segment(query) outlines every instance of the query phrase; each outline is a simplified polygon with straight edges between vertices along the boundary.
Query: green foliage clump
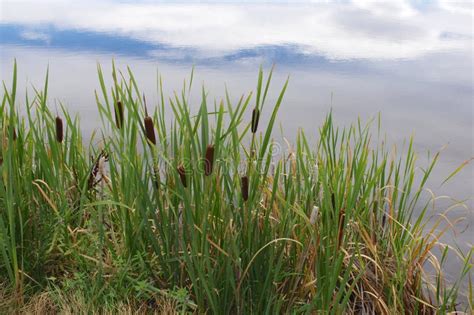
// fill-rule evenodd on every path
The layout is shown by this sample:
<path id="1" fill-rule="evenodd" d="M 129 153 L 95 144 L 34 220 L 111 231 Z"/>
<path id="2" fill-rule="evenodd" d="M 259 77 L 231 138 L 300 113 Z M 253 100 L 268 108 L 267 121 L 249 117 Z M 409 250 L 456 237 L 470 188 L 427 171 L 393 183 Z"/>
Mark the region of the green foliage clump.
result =
<path id="1" fill-rule="evenodd" d="M 432 251 L 442 233 L 426 230 L 428 203 L 421 202 L 420 196 L 437 159 L 437 154 L 419 179 L 414 172 L 416 157 L 411 140 L 404 155 L 392 154 L 380 136 L 373 138 L 371 124 L 357 124 L 343 129 L 336 127 L 330 113 L 320 129 L 317 145 L 310 145 L 303 132 L 299 132 L 294 145 L 284 150 L 271 136 L 288 82 L 284 85 L 272 108 L 264 107 L 273 72 L 265 79 L 260 69 L 255 96 L 250 93 L 233 102 L 227 90 L 225 99 L 210 106 L 204 88 L 198 112 L 192 112 L 188 101 L 193 75 L 182 91 L 165 100 L 160 77 L 158 84 L 159 103 L 151 114 L 129 68 L 125 74 L 113 68 L 113 88 L 109 91 L 105 85 L 102 70 L 98 67 L 100 90 L 95 95 L 103 127 L 94 133 L 88 145 L 84 145 L 78 117 L 73 118 L 63 106 L 60 114 L 53 115 L 48 105 L 48 78 L 43 89 L 25 97 L 25 115 L 19 115 L 19 101 L 16 97 L 16 64 L 12 89 L 4 88 L 0 114 L 1 151 L 0 182 L 0 281 L 4 282 L 13 304 L 20 309 L 38 293 L 46 291 L 51 309 L 89 312 L 140 311 L 256 314 L 297 313 L 327 313 L 428 314 L 456 310 L 461 280 L 470 271 L 472 251 L 462 256 L 465 262 L 460 279 L 449 286 L 445 283 L 441 267 L 449 249 L 445 247 L 439 263 Z M 423 268 L 428 262 L 434 262 L 437 282 L 428 281 Z M 171 123 L 164 120 L 169 109 L 173 115 Z M 472 306 L 472 292 L 467 307 Z"/>

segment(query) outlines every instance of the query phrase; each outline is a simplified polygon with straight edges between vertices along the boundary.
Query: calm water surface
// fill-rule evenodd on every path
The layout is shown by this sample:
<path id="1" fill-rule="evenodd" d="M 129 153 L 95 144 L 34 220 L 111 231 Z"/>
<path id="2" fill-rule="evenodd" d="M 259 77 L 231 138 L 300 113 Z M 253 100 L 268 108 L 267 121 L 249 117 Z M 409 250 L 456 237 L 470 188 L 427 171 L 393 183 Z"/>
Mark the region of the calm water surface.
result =
<path id="1" fill-rule="evenodd" d="M 452 217 L 466 216 L 456 240 L 465 249 L 472 247 L 474 217 L 472 213 L 474 190 L 474 168 L 471 163 L 451 182 L 441 186 L 443 179 L 464 161 L 474 156 L 473 149 L 473 10 L 471 1 L 422 0 L 404 1 L 343 1 L 289 4 L 283 3 L 255 3 L 249 4 L 184 2 L 179 4 L 144 1 L 66 1 L 62 0 L 28 1 L 0 0 L 0 79 L 10 83 L 14 57 L 18 60 L 20 92 L 33 85 L 42 86 L 47 66 L 50 70 L 50 100 L 52 105 L 63 103 L 71 110 L 81 115 L 83 128 L 87 134 L 99 125 L 93 90 L 99 88 L 96 70 L 98 61 L 110 73 L 112 57 L 123 70 L 129 64 L 149 101 L 157 103 L 156 82 L 157 70 L 163 76 L 166 94 L 180 89 L 184 78 L 189 77 L 191 66 L 195 66 L 195 101 L 200 97 L 200 85 L 205 84 L 212 99 L 220 100 L 226 85 L 234 100 L 255 87 L 258 66 L 277 64 L 271 95 L 275 96 L 289 74 L 290 83 L 279 117 L 287 137 L 293 139 L 298 128 L 303 127 L 311 140 L 317 139 L 317 128 L 331 108 L 338 123 L 344 126 L 358 119 L 367 120 L 381 113 L 383 127 L 389 142 L 401 148 L 404 140 L 414 134 L 421 167 L 426 165 L 426 157 L 447 146 L 428 186 L 438 195 L 446 195 L 466 202 L 468 210 L 458 207 L 452 210 Z M 441 211 L 449 205 L 449 201 L 441 199 L 436 205 L 436 211 Z"/>

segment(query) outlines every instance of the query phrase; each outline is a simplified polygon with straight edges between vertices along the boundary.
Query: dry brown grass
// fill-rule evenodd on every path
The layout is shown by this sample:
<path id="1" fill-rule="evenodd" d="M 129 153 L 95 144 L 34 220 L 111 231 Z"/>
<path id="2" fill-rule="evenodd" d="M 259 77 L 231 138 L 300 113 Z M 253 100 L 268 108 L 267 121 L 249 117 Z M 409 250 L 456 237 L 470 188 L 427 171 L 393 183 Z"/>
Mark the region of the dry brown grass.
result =
<path id="1" fill-rule="evenodd" d="M 107 309 L 96 309 L 91 307 L 88 302 L 80 294 L 76 295 L 62 296 L 59 298 L 52 293 L 47 291 L 35 294 L 22 304 L 20 304 L 14 295 L 10 294 L 4 290 L 0 290 L 0 314 L 25 314 L 32 315 L 55 314 L 102 314 L 107 315 L 118 314 L 123 315 L 134 314 L 138 315 L 145 314 L 165 314 L 169 315 L 178 314 L 176 307 L 176 303 L 171 299 L 163 297 L 158 297 L 150 301 L 146 304 L 142 303 L 138 304 L 131 301 L 126 301 L 116 304 L 113 310 Z"/>

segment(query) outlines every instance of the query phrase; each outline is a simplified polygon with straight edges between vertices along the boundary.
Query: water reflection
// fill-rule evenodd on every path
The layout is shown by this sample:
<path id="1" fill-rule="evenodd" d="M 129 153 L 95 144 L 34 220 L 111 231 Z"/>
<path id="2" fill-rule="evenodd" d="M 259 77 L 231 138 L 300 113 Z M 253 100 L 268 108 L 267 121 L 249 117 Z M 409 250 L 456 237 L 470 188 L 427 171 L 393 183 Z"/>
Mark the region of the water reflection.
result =
<path id="1" fill-rule="evenodd" d="M 110 51 L 147 57 L 160 56 L 171 49 L 183 49 L 186 57 L 191 52 L 193 60 L 232 56 L 243 59 L 256 48 L 275 47 L 291 45 L 291 53 L 321 56 L 329 60 L 354 59 L 396 59 L 417 58 L 436 51 L 469 50 L 472 40 L 471 20 L 473 7 L 446 0 L 434 1 L 348 1 L 294 5 L 288 4 L 259 4 L 246 5 L 224 4 L 155 4 L 145 1 L 132 2 L 122 1 L 80 1 L 48 0 L 39 2 L 31 0 L 23 1 L 2 1 L 2 41 L 51 46 L 57 48 Z"/>

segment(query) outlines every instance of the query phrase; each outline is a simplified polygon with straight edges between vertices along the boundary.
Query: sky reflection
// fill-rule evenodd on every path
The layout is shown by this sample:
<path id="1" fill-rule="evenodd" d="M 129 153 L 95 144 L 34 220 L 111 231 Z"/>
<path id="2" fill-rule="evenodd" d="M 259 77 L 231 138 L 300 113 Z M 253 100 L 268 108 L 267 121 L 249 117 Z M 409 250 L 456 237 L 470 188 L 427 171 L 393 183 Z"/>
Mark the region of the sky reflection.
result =
<path id="1" fill-rule="evenodd" d="M 297 55 L 321 56 L 329 60 L 360 59 L 403 59 L 420 57 L 430 53 L 445 51 L 464 51 L 472 49 L 472 6 L 466 5 L 466 1 L 403 1 L 399 0 L 385 1 L 342 1 L 290 4 L 258 4 L 245 5 L 209 3 L 201 4 L 173 4 L 144 1 L 133 2 L 123 1 L 73 1 L 57 0 L 35 1 L 31 0 L 21 1 L 2 0 L 1 26 L 2 30 L 2 41 L 9 43 L 51 46 L 57 48 L 111 51 L 148 57 L 163 56 L 163 52 L 176 49 L 176 57 L 192 55 L 193 62 L 212 57 L 229 58 L 246 58 L 249 50 L 266 51 L 261 47 L 292 47 L 291 51 Z"/>

